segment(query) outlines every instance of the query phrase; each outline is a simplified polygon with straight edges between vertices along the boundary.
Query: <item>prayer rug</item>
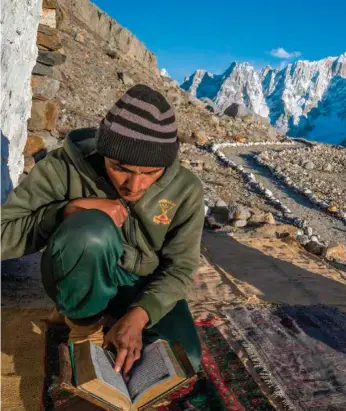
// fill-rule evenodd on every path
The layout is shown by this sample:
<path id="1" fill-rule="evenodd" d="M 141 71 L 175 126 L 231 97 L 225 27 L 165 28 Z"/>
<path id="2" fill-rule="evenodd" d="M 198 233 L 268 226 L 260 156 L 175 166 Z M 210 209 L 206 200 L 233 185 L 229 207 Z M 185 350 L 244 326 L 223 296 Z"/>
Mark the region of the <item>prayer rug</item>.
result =
<path id="1" fill-rule="evenodd" d="M 230 345 L 232 340 L 246 351 L 260 377 L 273 389 L 273 395 L 282 405 L 284 409 L 295 411 L 345 411 L 346 403 L 346 318 L 345 314 L 331 307 L 319 305 L 315 306 L 289 306 L 269 307 L 257 305 L 236 305 L 223 309 L 231 325 L 230 330 Z"/>
<path id="2" fill-rule="evenodd" d="M 197 321 L 196 324 L 199 331 L 202 343 L 202 369 L 195 384 L 187 386 L 172 394 L 168 400 L 169 404 L 156 407 L 158 411 L 181 411 L 185 410 L 204 411 L 246 411 L 274 411 L 273 407 L 263 394 L 252 378 L 248 373 L 241 362 L 211 320 L 211 321 Z M 44 382 L 43 401 L 42 411 L 53 411 L 57 405 L 63 404 L 68 398 L 70 394 L 61 392 L 58 396 L 55 388 L 58 383 L 59 368 L 58 359 L 58 348 L 59 344 L 66 341 L 68 332 L 66 327 L 59 325 L 54 325 L 49 327 L 46 333 L 45 378 Z"/>

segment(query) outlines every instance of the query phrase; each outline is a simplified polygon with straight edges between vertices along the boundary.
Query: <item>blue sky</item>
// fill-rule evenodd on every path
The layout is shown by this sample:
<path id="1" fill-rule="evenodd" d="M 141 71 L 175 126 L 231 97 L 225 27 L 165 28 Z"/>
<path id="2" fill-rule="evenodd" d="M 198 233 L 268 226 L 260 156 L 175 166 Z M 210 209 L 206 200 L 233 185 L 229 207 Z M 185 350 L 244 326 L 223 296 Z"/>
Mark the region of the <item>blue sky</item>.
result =
<path id="1" fill-rule="evenodd" d="M 268 64 L 279 67 L 297 59 L 317 60 L 329 56 L 335 56 L 346 52 L 346 32 L 345 28 L 346 0 L 293 0 L 287 1 L 261 0 L 216 0 L 212 1 L 198 0 L 177 0 L 173 1 L 143 0 L 120 1 L 102 0 L 93 0 L 100 8 L 133 33 L 157 56 L 159 67 L 166 68 L 170 75 L 179 81 L 199 67 L 217 74 L 221 73 L 234 61 L 242 62 L 247 61 L 259 69 Z"/>

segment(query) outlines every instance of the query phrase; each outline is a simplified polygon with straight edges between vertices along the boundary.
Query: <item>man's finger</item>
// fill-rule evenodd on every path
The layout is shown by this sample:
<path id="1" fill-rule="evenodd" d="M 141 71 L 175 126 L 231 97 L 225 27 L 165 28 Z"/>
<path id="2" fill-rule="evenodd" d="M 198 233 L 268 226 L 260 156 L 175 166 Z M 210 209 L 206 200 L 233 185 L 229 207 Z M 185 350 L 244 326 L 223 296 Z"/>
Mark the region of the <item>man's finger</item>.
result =
<path id="1" fill-rule="evenodd" d="M 126 348 L 121 348 L 117 350 L 117 355 L 114 368 L 116 372 L 120 372 L 121 368 L 122 368 L 126 358 L 128 354 L 128 349 Z"/>
<path id="2" fill-rule="evenodd" d="M 138 361 L 136 360 L 140 359 L 141 355 L 141 350 L 139 349 L 135 349 L 134 352 L 135 361 Z"/>
<path id="3" fill-rule="evenodd" d="M 134 351 L 130 349 L 127 354 L 127 355 L 124 367 L 124 373 L 127 374 L 130 370 L 135 360 L 135 356 Z"/>

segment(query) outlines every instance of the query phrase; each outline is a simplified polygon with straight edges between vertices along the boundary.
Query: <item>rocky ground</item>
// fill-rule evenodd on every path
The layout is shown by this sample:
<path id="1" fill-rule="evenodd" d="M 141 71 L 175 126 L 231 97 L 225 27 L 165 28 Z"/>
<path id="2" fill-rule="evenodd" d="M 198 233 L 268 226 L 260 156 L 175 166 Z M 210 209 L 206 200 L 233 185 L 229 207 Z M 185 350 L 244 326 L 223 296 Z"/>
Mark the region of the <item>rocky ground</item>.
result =
<path id="1" fill-rule="evenodd" d="M 270 169 L 274 170 L 279 175 L 290 178 L 293 183 L 302 190 L 307 189 L 315 196 L 323 201 L 327 204 L 331 212 L 346 212 L 346 150 L 340 147 L 331 146 L 320 144 L 293 150 L 269 151 L 263 152 L 260 157 Z"/>

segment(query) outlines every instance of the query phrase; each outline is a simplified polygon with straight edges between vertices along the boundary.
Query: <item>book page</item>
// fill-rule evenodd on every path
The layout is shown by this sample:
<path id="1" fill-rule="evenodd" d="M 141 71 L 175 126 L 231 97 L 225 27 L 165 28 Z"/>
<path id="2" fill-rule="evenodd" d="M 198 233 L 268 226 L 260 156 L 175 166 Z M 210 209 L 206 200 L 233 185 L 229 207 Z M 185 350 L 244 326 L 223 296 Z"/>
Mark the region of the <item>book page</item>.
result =
<path id="1" fill-rule="evenodd" d="M 142 353 L 141 360 L 136 363 L 133 368 L 129 382 L 126 384 L 132 401 L 136 400 L 137 398 L 149 388 L 158 383 L 163 381 L 171 376 L 175 375 L 174 367 L 163 345 L 158 342 L 156 342 L 145 347 Z"/>
<path id="2" fill-rule="evenodd" d="M 123 379 L 121 373 L 116 373 L 114 369 L 114 365 L 115 359 L 114 354 L 95 345 L 91 343 L 91 356 L 94 366 L 96 375 L 99 380 L 108 385 L 112 387 L 116 387 L 130 402 L 131 400 L 130 395 Z"/>

